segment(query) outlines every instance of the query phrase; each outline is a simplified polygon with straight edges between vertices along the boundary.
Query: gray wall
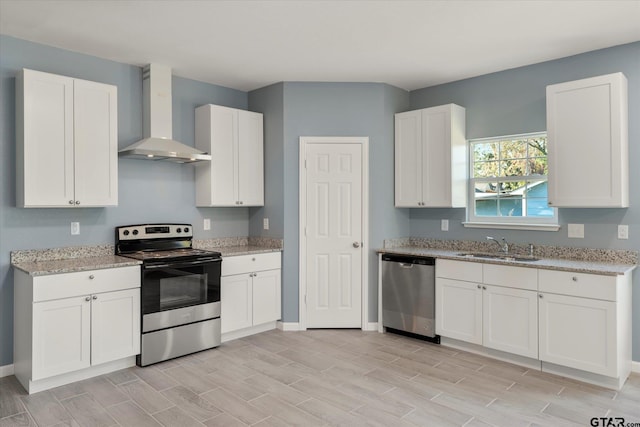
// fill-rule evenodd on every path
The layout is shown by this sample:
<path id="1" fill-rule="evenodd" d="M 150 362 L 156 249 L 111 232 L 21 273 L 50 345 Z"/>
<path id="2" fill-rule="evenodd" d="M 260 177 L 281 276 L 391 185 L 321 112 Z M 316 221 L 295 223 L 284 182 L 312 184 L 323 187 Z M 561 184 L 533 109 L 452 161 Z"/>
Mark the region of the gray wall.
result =
<path id="1" fill-rule="evenodd" d="M 625 209 L 559 209 L 559 220 L 563 227 L 557 232 L 475 229 L 466 229 L 460 224 L 465 218 L 465 209 L 411 209 L 411 235 L 443 239 L 482 240 L 488 235 L 504 237 L 510 242 L 566 246 L 640 250 L 640 150 L 640 42 L 629 44 L 483 76 L 415 91 L 410 94 L 411 110 L 454 102 L 465 107 L 467 120 L 467 138 L 476 138 L 546 130 L 545 85 L 622 71 L 628 79 L 629 111 L 630 207 Z M 636 271 L 634 275 L 633 316 L 633 359 L 640 362 L 640 273 Z M 568 223 L 585 223 L 585 239 L 568 239 L 566 227 Z M 628 224 L 630 240 L 617 240 L 617 228 L 618 224 Z M 450 218 L 450 232 L 440 232 L 440 219 Z"/>
<path id="2" fill-rule="evenodd" d="M 0 65 L 0 321 L 0 366 L 11 364 L 13 359 L 13 274 L 9 261 L 9 252 L 13 250 L 113 243 L 114 226 L 129 224 L 171 221 L 193 223 L 196 238 L 248 236 L 248 208 L 195 208 L 194 166 L 124 159 L 119 161 L 119 206 L 106 208 L 48 209 L 19 209 L 15 206 L 15 74 L 22 67 L 116 85 L 118 89 L 118 146 L 122 148 L 142 137 L 142 88 L 140 68 L 45 46 L 0 35 L 1 60 Z M 194 145 L 194 110 L 196 106 L 211 103 L 246 109 L 248 105 L 248 95 L 244 92 L 180 78 L 173 77 L 173 133 L 175 138 L 189 145 Z M 70 236 L 71 221 L 80 221 L 81 235 Z M 202 218 L 212 218 L 212 230 L 205 232 L 202 228 Z"/>
<path id="3" fill-rule="evenodd" d="M 281 238 L 284 234 L 284 147 L 283 143 L 284 123 L 284 83 L 279 83 L 249 92 L 249 110 L 264 114 L 264 152 L 265 202 L 264 207 L 250 208 L 249 231 L 251 236 Z M 263 218 L 269 218 L 269 230 L 263 230 Z"/>
<path id="4" fill-rule="evenodd" d="M 284 238 L 285 250 L 283 256 L 283 322 L 298 322 L 299 226 L 298 214 L 299 204 L 299 136 L 369 136 L 370 176 L 369 289 L 369 321 L 377 321 L 377 266 L 374 249 L 380 247 L 384 238 L 403 236 L 409 232 L 408 212 L 393 208 L 393 113 L 408 108 L 408 93 L 385 84 L 369 83 L 284 83 Z"/>

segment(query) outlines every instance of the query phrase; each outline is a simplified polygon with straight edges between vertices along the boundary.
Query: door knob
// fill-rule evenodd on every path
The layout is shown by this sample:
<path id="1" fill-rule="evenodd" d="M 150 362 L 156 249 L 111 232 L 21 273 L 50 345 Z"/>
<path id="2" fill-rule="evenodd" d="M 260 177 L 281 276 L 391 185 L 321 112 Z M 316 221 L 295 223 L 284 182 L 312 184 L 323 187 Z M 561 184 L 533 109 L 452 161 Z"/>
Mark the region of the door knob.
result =
<path id="1" fill-rule="evenodd" d="M 360 246 L 360 242 L 353 242 L 353 247 L 355 248 L 359 248 Z"/>

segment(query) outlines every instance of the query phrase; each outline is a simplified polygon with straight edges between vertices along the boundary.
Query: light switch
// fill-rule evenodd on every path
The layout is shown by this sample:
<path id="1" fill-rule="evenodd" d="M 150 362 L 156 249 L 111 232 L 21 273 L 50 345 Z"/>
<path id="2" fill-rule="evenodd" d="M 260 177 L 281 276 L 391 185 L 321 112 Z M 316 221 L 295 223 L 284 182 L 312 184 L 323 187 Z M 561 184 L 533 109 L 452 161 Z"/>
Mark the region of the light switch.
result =
<path id="1" fill-rule="evenodd" d="M 71 222 L 71 235 L 79 235 L 80 233 L 80 226 L 79 222 Z"/>
<path id="2" fill-rule="evenodd" d="M 584 238 L 584 224 L 568 224 L 568 238 Z"/>
<path id="3" fill-rule="evenodd" d="M 268 218 L 264 218 L 263 221 L 263 228 L 264 230 L 268 230 L 269 228 L 269 220 Z"/>
<path id="4" fill-rule="evenodd" d="M 211 228 L 211 222 L 209 218 L 205 218 L 203 222 L 203 229 L 206 230 L 210 230 Z"/>
<path id="5" fill-rule="evenodd" d="M 448 231 L 449 229 L 449 220 L 447 219 L 442 219 L 441 222 L 441 231 Z"/>

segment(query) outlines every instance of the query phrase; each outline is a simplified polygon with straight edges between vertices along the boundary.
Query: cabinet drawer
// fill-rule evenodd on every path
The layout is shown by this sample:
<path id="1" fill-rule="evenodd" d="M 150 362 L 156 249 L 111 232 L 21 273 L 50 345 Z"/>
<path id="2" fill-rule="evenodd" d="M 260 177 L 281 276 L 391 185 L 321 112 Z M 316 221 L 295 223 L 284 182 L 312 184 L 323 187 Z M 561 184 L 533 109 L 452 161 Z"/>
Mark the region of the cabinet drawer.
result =
<path id="1" fill-rule="evenodd" d="M 126 289 L 140 287 L 140 266 L 129 266 L 117 268 L 93 270 L 44 276 L 34 277 L 33 282 L 33 302 L 50 300 Z"/>
<path id="2" fill-rule="evenodd" d="M 548 270 L 539 270 L 539 291 L 573 296 L 605 300 L 616 301 L 616 276 L 604 276 L 600 275 Z"/>
<path id="3" fill-rule="evenodd" d="M 480 263 L 437 259 L 436 264 L 436 276 L 439 277 L 459 280 L 471 282 L 481 282 L 483 277 L 483 265 Z"/>
<path id="4" fill-rule="evenodd" d="M 274 252 L 272 253 L 266 253 L 223 257 L 221 272 L 222 277 L 231 275 L 247 273 L 264 270 L 279 269 L 281 268 L 281 252 Z"/>
<path id="5" fill-rule="evenodd" d="M 493 285 L 522 289 L 533 290 L 537 290 L 538 284 L 538 274 L 537 269 L 531 268 L 488 264 L 483 265 L 483 283 Z"/>

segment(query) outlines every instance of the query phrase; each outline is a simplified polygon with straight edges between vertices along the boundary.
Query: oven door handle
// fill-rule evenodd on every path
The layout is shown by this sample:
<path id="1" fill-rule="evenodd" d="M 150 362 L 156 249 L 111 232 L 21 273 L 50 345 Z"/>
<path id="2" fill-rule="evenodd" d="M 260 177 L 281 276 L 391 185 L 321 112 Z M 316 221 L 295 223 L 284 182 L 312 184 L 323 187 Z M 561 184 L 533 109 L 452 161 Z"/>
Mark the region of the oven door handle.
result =
<path id="1" fill-rule="evenodd" d="M 152 269 L 165 268 L 169 267 L 174 269 L 177 268 L 193 266 L 201 265 L 223 261 L 219 258 L 211 258 L 209 259 L 203 259 L 190 262 L 173 263 L 169 263 L 146 265 L 143 268 L 147 270 Z"/>

